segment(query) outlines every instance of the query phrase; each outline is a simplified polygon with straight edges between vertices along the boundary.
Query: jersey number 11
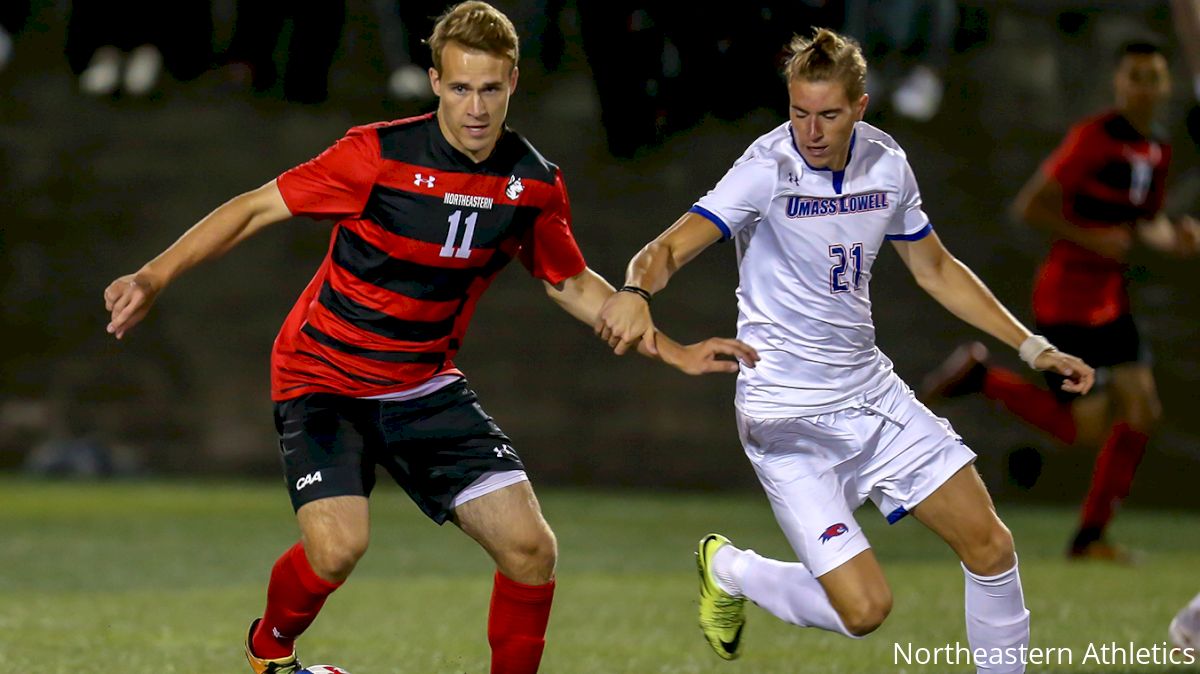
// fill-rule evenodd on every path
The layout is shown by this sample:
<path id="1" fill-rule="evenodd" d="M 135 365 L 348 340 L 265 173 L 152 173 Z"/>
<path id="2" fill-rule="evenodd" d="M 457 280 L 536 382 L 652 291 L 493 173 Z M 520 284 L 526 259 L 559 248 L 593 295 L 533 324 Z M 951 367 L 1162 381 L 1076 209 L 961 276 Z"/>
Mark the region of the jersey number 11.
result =
<path id="1" fill-rule="evenodd" d="M 460 245 L 455 247 L 462 211 L 457 209 L 448 218 L 449 228 L 446 240 L 439 252 L 440 257 L 452 257 L 465 259 L 470 256 L 472 241 L 479 212 L 471 212 L 465 219 L 465 231 Z"/>

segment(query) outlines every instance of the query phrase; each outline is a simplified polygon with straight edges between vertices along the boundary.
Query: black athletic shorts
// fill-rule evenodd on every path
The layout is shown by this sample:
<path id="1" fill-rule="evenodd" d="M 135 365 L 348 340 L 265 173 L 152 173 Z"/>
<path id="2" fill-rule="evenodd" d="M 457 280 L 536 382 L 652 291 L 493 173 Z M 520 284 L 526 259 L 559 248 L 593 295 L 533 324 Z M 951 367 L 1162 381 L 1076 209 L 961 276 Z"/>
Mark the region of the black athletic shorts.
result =
<path id="1" fill-rule="evenodd" d="M 1066 324 L 1037 324 L 1038 331 L 1061 351 L 1078 357 L 1097 370 L 1127 363 L 1151 364 L 1152 358 L 1148 345 L 1142 340 L 1136 323 L 1131 315 L 1125 314 L 1109 323 L 1097 326 L 1086 326 Z M 1061 400 L 1069 401 L 1079 396 L 1060 389 L 1064 378 L 1056 373 L 1042 372 L 1052 392 Z"/>
<path id="2" fill-rule="evenodd" d="M 431 519 L 440 524 L 446 522 L 455 496 L 486 472 L 525 469 L 510 440 L 482 409 L 474 392 L 461 379 L 424 397 L 402 401 L 365 400 L 332 394 L 311 394 L 275 403 L 275 421 L 280 440 L 281 457 L 292 505 L 297 510 L 306 503 L 327 497 L 348 495 L 369 496 L 375 484 L 375 465 L 381 465 Z"/>

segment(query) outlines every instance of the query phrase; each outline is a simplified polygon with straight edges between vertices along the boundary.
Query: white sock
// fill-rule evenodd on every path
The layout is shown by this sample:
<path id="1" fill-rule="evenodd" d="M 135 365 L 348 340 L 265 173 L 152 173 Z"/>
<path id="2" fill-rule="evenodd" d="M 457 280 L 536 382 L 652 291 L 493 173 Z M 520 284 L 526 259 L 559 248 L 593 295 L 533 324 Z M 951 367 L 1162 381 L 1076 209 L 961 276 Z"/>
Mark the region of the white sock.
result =
<path id="1" fill-rule="evenodd" d="M 1030 640 L 1030 615 L 1024 604 L 1022 588 L 1017 564 L 1013 568 L 998 575 L 987 577 L 975 575 L 964 566 L 965 581 L 965 604 L 967 635 L 971 650 L 984 649 L 988 653 L 1003 653 L 998 663 L 985 660 L 975 662 L 979 674 L 1018 674 L 1025 671 L 1024 662 L 1008 664 L 1010 660 L 1019 660 L 1021 646 L 1028 647 Z"/>
<path id="2" fill-rule="evenodd" d="M 728 544 L 717 551 L 713 560 L 713 574 L 721 588 L 731 594 L 744 596 L 783 621 L 803 627 L 815 627 L 858 639 L 847 630 L 819 582 L 804 564 L 796 562 L 788 563 L 762 557 L 752 550 L 740 550 Z"/>

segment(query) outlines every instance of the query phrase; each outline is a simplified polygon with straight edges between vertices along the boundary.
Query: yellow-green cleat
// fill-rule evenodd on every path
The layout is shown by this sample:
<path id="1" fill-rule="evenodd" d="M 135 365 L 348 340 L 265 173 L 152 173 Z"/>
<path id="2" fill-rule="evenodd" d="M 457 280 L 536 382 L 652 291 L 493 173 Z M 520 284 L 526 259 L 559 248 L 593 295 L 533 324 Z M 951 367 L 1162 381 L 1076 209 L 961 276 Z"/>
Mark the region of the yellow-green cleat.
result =
<path id="1" fill-rule="evenodd" d="M 296 674 L 302 670 L 303 666 L 298 659 L 294 649 L 290 656 L 278 659 L 266 659 L 257 657 L 252 651 L 251 643 L 255 630 L 260 619 L 255 619 L 251 624 L 245 642 L 245 653 L 247 660 L 255 674 Z"/>
<path id="2" fill-rule="evenodd" d="M 724 660 L 734 660 L 740 655 L 741 639 L 746 619 L 744 605 L 745 597 L 731 595 L 720 588 L 711 572 L 712 558 L 720 548 L 731 543 L 728 538 L 717 534 L 708 534 L 698 542 L 697 563 L 700 580 L 699 613 L 699 623 L 705 637 L 716 654 Z"/>

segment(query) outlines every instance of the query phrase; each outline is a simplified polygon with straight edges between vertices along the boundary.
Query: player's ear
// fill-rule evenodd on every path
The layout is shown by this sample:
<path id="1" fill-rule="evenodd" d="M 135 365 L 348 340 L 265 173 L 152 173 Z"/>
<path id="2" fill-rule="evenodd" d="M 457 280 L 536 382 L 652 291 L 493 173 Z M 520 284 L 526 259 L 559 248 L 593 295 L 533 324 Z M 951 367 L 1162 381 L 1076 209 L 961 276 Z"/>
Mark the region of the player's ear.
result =
<path id="1" fill-rule="evenodd" d="M 857 121 L 861 121 L 864 117 L 866 108 L 869 102 L 869 94 L 864 93 L 856 104 L 856 117 Z"/>
<path id="2" fill-rule="evenodd" d="M 440 98 L 440 74 L 435 67 L 430 67 L 428 70 L 428 74 L 430 82 L 431 88 L 434 94 Z"/>
<path id="3" fill-rule="evenodd" d="M 516 91 L 519 77 L 519 68 L 514 64 L 510 73 L 510 95 Z"/>

